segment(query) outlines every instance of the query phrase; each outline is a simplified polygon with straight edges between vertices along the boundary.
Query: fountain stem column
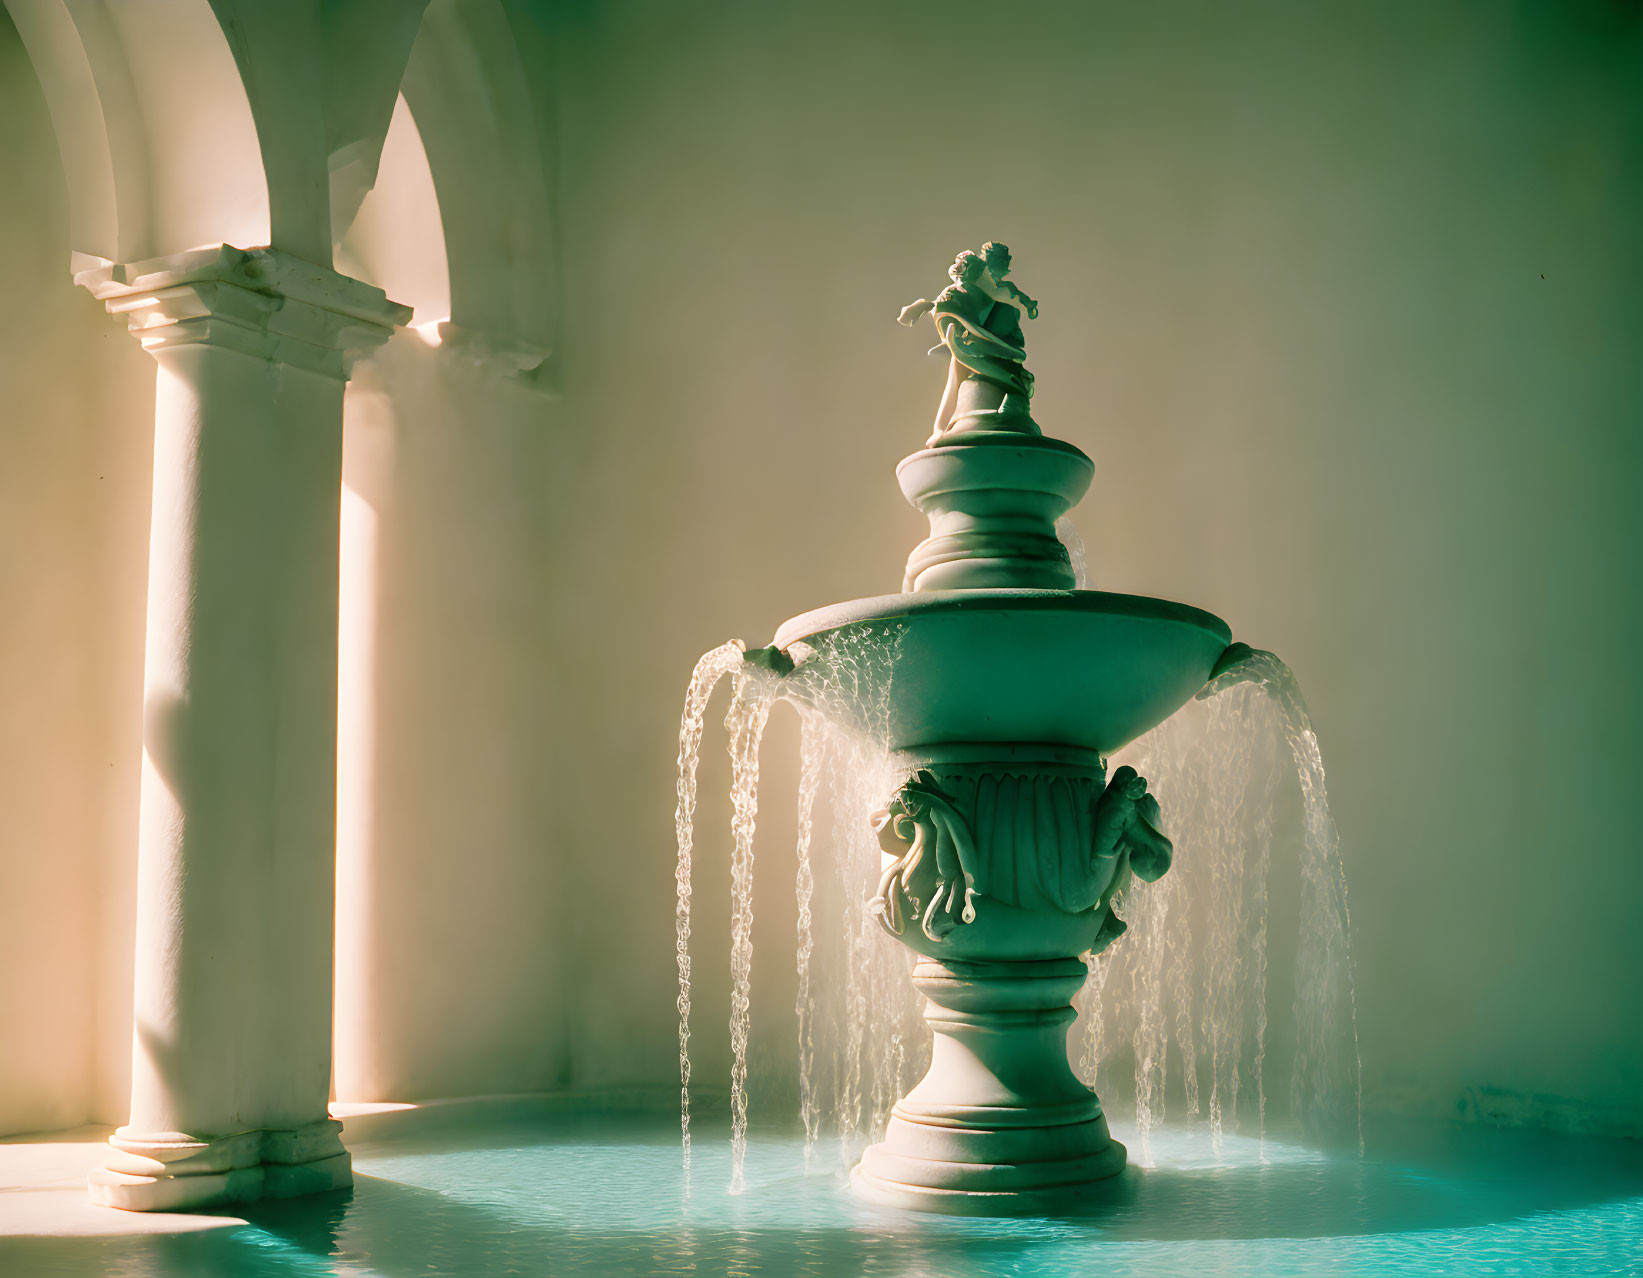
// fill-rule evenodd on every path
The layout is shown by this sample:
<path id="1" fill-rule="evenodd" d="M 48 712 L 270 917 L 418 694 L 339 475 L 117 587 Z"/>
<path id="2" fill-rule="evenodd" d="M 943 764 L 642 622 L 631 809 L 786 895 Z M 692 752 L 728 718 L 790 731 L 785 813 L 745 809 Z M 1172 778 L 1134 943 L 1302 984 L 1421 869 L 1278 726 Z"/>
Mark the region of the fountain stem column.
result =
<path id="1" fill-rule="evenodd" d="M 1076 1016 L 1069 1003 L 1086 978 L 1085 964 L 1076 958 L 1005 962 L 920 959 L 912 980 L 928 1000 L 925 1017 L 934 1034 L 931 1066 L 925 1078 L 894 1107 L 883 1142 L 867 1150 L 855 1174 L 859 1189 L 894 1205 L 987 1213 L 996 1209 L 994 1195 L 1007 1196 L 1012 1205 L 1028 1194 L 1049 1194 L 1117 1174 L 1125 1165 L 1125 1149 L 1112 1139 L 1098 1098 L 1074 1076 L 1068 1061 L 1067 1032 Z"/>
<path id="2" fill-rule="evenodd" d="M 129 266 L 109 266 L 76 277 L 130 324 L 158 367 L 144 687 L 144 748 L 139 839 L 131 1117 L 110 1140 L 114 1152 L 90 1181 L 92 1201 L 131 1210 L 164 1210 L 337 1188 L 352 1183 L 349 1159 L 327 1110 L 331 1064 L 338 553 L 342 402 L 349 353 L 378 344 L 410 316 L 376 289 L 272 250 L 243 251 L 225 246 Z"/>

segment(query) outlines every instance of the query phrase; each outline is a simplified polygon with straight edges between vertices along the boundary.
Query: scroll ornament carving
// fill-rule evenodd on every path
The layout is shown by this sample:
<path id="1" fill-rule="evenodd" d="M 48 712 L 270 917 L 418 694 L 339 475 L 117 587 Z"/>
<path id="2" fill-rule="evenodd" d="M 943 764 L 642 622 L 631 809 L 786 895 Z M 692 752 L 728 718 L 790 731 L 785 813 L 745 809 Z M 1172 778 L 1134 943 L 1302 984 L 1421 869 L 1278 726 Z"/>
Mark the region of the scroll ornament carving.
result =
<path id="1" fill-rule="evenodd" d="M 1100 951 L 1126 929 L 1111 907 L 1113 897 L 1134 877 L 1154 882 L 1169 869 L 1174 847 L 1160 829 L 1161 811 L 1144 778 L 1128 765 L 1116 769 L 1103 787 L 1101 777 L 959 770 L 939 778 L 929 769 L 919 770 L 871 820 L 884 854 L 884 870 L 870 907 L 886 930 L 898 938 L 915 917 L 926 938 L 939 942 L 955 928 L 975 920 L 978 898 L 1024 908 L 1053 908 L 1067 913 L 1106 912 L 1093 950 Z"/>
<path id="2" fill-rule="evenodd" d="M 976 849 L 968 826 L 930 771 L 922 770 L 900 788 L 888 805 L 873 814 L 871 820 L 888 864 L 870 906 L 890 934 L 901 936 L 909 912 L 918 915 L 922 931 L 931 941 L 939 941 L 956 926 L 974 920 Z"/>

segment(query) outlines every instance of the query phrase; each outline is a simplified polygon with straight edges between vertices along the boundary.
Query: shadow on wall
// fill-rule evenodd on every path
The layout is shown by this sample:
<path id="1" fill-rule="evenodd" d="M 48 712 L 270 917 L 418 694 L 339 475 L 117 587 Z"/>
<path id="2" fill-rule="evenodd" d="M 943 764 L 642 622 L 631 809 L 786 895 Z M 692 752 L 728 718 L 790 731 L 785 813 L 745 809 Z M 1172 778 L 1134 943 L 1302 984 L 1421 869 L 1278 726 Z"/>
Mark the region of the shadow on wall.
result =
<path id="1" fill-rule="evenodd" d="M 552 831 L 556 745 L 564 737 L 553 704 L 556 664 L 552 591 L 553 443 L 561 405 L 502 375 L 430 348 L 412 334 L 400 334 L 355 376 L 346 407 L 339 764 L 338 931 L 335 1092 L 348 1101 L 532 1091 L 559 1086 L 565 1076 L 559 915 L 568 867 Z"/>

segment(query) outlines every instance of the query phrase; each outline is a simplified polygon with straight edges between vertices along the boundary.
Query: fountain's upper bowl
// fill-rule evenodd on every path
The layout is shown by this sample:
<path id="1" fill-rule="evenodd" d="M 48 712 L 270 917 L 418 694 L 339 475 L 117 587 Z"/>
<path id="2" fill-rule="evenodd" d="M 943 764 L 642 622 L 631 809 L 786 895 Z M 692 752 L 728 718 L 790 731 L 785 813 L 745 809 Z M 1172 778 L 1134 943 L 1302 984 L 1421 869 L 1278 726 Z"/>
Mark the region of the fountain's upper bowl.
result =
<path id="1" fill-rule="evenodd" d="M 798 661 L 798 671 L 829 652 L 877 650 L 890 660 L 852 663 L 855 678 L 882 685 L 859 688 L 859 700 L 887 699 L 890 748 L 914 751 L 927 746 L 1004 742 L 1082 748 L 1107 756 L 1168 717 L 1202 688 L 1231 639 L 1229 627 L 1217 617 L 1188 605 L 1140 596 L 1078 590 L 978 589 L 897 594 L 854 600 L 801 614 L 779 627 L 773 644 Z"/>

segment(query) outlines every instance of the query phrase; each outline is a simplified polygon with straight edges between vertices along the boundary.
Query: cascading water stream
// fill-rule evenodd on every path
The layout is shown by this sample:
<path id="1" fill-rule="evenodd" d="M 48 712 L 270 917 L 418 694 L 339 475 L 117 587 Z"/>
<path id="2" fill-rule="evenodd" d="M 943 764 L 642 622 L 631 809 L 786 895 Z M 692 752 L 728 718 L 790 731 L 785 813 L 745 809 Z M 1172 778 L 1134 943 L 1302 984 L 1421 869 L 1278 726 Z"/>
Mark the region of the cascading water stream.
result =
<path id="1" fill-rule="evenodd" d="M 1232 676 L 1263 689 L 1278 713 L 1284 739 L 1299 777 L 1304 819 L 1303 888 L 1295 1002 L 1298 1043 L 1291 1102 L 1300 1116 L 1325 1118 L 1333 1107 L 1335 1091 L 1345 1074 L 1350 1076 L 1358 1142 L 1362 1151 L 1362 1063 L 1358 1037 L 1347 881 L 1340 855 L 1339 834 L 1330 810 L 1320 747 L 1293 671 L 1272 653 L 1254 649 Z M 1349 1036 L 1351 1059 L 1343 1059 Z"/>
<path id="2" fill-rule="evenodd" d="M 1164 1117 L 1171 1029 L 1189 1117 L 1196 1116 L 1204 1083 L 1213 1144 L 1238 1120 L 1238 1101 L 1246 1083 L 1255 1094 L 1257 1127 L 1264 1137 L 1267 1113 L 1268 890 L 1280 797 L 1281 755 L 1288 755 L 1298 777 L 1302 819 L 1299 861 L 1301 887 L 1294 1004 L 1297 1038 L 1291 1089 L 1291 1112 L 1306 1128 L 1321 1128 L 1350 1106 L 1361 1136 L 1361 1089 L 1344 876 L 1316 739 L 1292 673 L 1275 655 L 1254 652 L 1206 688 L 1200 699 L 1114 757 L 1141 770 L 1161 799 L 1167 831 L 1177 844 L 1173 872 L 1158 884 L 1131 884 L 1118 905 L 1131 929 L 1096 961 L 1079 1006 L 1085 1022 L 1079 1065 L 1084 1079 L 1098 1089 L 1098 1070 L 1125 1044 L 1133 1053 L 1138 1163 L 1150 1163 L 1150 1130 Z"/>
<path id="3" fill-rule="evenodd" d="M 1296 768 L 1302 805 L 1301 896 L 1294 1006 L 1297 1039 L 1291 1087 L 1292 1110 L 1303 1122 L 1322 1121 L 1341 1107 L 1344 1088 L 1355 1111 L 1361 1098 L 1345 880 L 1317 742 L 1292 672 L 1272 654 L 1254 652 L 1188 707 L 1120 754 L 1150 778 L 1177 846 L 1175 870 L 1155 885 L 1131 884 L 1119 901 L 1130 931 L 1094 962 L 1079 1003 L 1084 1022 L 1078 1070 L 1091 1085 L 1118 1049 L 1133 1052 L 1138 1162 L 1150 1163 L 1150 1132 L 1165 1117 L 1169 1056 L 1179 1058 L 1189 1118 L 1204 1108 L 1215 1144 L 1237 1120 L 1240 1095 L 1253 1090 L 1259 1131 L 1266 1125 L 1268 887 L 1283 753 Z M 740 644 L 726 644 L 703 656 L 692 677 L 681 725 L 676 868 L 682 1136 L 689 1166 L 690 888 L 696 779 L 707 702 L 719 680 L 734 672 L 734 691 L 726 720 L 732 764 L 732 1189 L 742 1188 L 747 1126 L 747 1039 L 750 1016 L 753 839 L 757 817 L 758 748 L 775 697 L 790 694 L 803 706 L 796 848 L 798 1085 L 808 1160 L 830 1110 L 845 1161 L 882 1129 L 890 1107 L 922 1066 L 926 1047 L 904 952 L 883 936 L 865 908 L 880 854 L 864 816 L 907 777 L 911 766 L 887 750 L 887 673 L 895 645 L 882 639 L 812 654 L 790 687 L 746 662 Z M 828 857 L 838 873 L 831 885 L 817 878 L 815 862 L 822 806 L 831 811 Z M 819 985 L 816 964 L 830 968 Z"/>
<path id="4" fill-rule="evenodd" d="M 1294 1004 L 1297 1040 L 1290 1093 L 1293 1112 L 1303 1123 L 1322 1122 L 1347 1104 L 1362 1109 L 1345 880 L 1317 742 L 1292 672 L 1271 653 L 1253 652 L 1190 705 L 1113 759 L 1136 765 L 1159 795 L 1177 856 L 1172 874 L 1153 884 L 1132 884 L 1119 899 L 1130 930 L 1095 961 L 1078 1003 L 1085 1024 L 1075 1062 L 1086 1083 L 1112 1090 L 1098 1075 L 1124 1047 L 1133 1053 L 1138 1162 L 1150 1163 L 1150 1132 L 1165 1116 L 1169 1056 L 1178 1057 L 1189 1118 L 1203 1109 L 1217 1148 L 1224 1130 L 1237 1125 L 1240 1096 L 1253 1090 L 1259 1131 L 1266 1125 L 1268 891 L 1284 754 L 1297 771 L 1301 799 L 1300 902 Z M 888 672 L 895 660 L 895 636 L 868 637 L 811 654 L 787 684 L 745 661 L 741 644 L 726 644 L 704 655 L 692 676 L 681 724 L 678 791 L 677 944 L 682 1138 L 689 1172 L 690 890 L 697 771 L 707 702 L 720 679 L 735 674 L 727 720 L 732 768 L 732 1191 L 742 1188 L 747 1126 L 746 1081 L 752 951 L 752 874 L 760 741 L 775 698 L 789 695 L 802 709 L 796 852 L 798 1082 L 808 1161 L 831 1112 L 845 1163 L 883 1128 L 890 1107 L 924 1065 L 927 1045 L 904 951 L 883 935 L 865 907 L 881 856 L 865 816 L 909 775 L 912 765 L 888 751 Z M 823 829 L 836 876 L 817 877 L 817 833 Z"/>
<path id="5" fill-rule="evenodd" d="M 751 1007 L 754 839 L 756 828 L 760 744 L 773 702 L 773 678 L 744 662 L 736 671 L 733 697 L 726 719 L 732 765 L 731 962 L 732 987 L 730 1037 L 732 1052 L 731 1085 L 732 1149 L 731 1193 L 743 1191 L 747 1122 L 746 1076 Z"/>
<path id="6" fill-rule="evenodd" d="M 1189 1118 L 1206 1108 L 1213 1143 L 1218 1147 L 1225 1125 L 1236 1122 L 1246 1029 L 1256 1030 L 1252 1075 L 1258 1078 L 1264 1050 L 1266 862 L 1271 834 L 1270 737 L 1245 703 L 1255 699 L 1246 691 L 1189 706 L 1114 758 L 1140 769 L 1161 799 L 1167 831 L 1177 844 L 1171 874 L 1156 884 L 1132 884 L 1118 906 L 1131 929 L 1093 963 L 1095 975 L 1081 1004 L 1086 1035 L 1080 1063 L 1086 1081 L 1095 1082 L 1098 1065 L 1127 1041 L 1134 1057 L 1138 1163 L 1150 1162 L 1150 1129 L 1163 1117 L 1167 1095 L 1167 1064 L 1172 1036 Z"/>
<path id="7" fill-rule="evenodd" d="M 797 908 L 797 937 L 796 952 L 797 990 L 795 1008 L 798 1030 L 800 1112 L 805 1134 L 804 1150 L 807 1169 L 820 1132 L 822 1112 L 815 1090 L 815 1000 L 811 990 L 811 967 L 815 944 L 813 906 L 815 883 L 811 854 L 815 802 L 820 786 L 825 755 L 825 724 L 808 711 L 801 713 L 801 765 L 798 800 L 795 892 Z"/>
<path id="8" fill-rule="evenodd" d="M 739 641 L 730 641 L 704 654 L 693 670 L 681 719 L 675 823 L 677 846 L 676 875 L 676 959 L 679 989 L 677 1000 L 680 1078 L 681 1082 L 681 1125 L 684 1171 L 688 1186 L 691 1148 L 689 1087 L 691 1076 L 689 1049 L 691 1000 L 691 965 L 690 952 L 693 834 L 697 797 L 697 780 L 707 704 L 721 679 L 744 664 L 745 646 Z"/>
<path id="9" fill-rule="evenodd" d="M 864 908 L 869 888 L 878 875 L 878 848 L 862 815 L 906 778 L 887 750 L 889 686 L 898 640 L 888 626 L 817 651 L 789 684 L 747 661 L 743 644 L 730 642 L 703 655 L 693 673 L 681 722 L 677 810 L 676 919 L 682 1139 L 687 1183 L 690 1164 L 691 885 L 698 770 L 707 703 L 719 682 L 730 674 L 734 687 L 726 718 L 732 774 L 731 925 L 731 1193 L 743 1188 L 747 1129 L 747 1055 L 751 1014 L 753 851 L 758 805 L 759 749 L 770 712 L 779 696 L 791 696 L 801 711 L 801 771 L 798 810 L 796 893 L 800 1103 L 808 1157 L 823 1128 L 822 1086 L 815 1045 L 820 1038 L 833 1045 L 834 1110 L 846 1148 L 863 1133 L 881 1130 L 891 1104 L 906 1084 L 906 1025 L 889 1023 L 910 1000 L 905 956 L 879 932 Z M 814 905 L 818 890 L 812 855 L 815 812 L 825 779 L 833 826 L 831 857 L 839 876 L 831 896 L 839 902 L 845 958 L 841 966 L 842 1009 L 828 1005 L 813 993 L 812 963 L 818 944 Z"/>
<path id="10" fill-rule="evenodd" d="M 827 1050 L 800 1054 L 800 1094 L 811 1098 L 806 1145 L 820 1137 L 825 1076 L 831 1075 L 831 1112 L 846 1162 L 865 1138 L 882 1129 L 892 1103 L 910 1081 L 909 1039 L 917 1024 L 917 1010 L 907 978 L 911 957 L 883 933 L 865 907 L 879 875 L 881 851 L 866 816 L 903 782 L 912 769 L 888 750 L 890 689 L 900 633 L 889 626 L 877 633 L 843 638 L 812 654 L 796 675 L 811 737 L 801 769 L 800 812 L 809 813 L 812 829 L 829 828 L 828 854 L 836 872 L 814 886 L 833 925 L 813 928 L 811 958 L 829 978 L 819 983 L 810 974 L 808 988 L 818 992 L 805 1011 Z M 831 820 L 820 828 L 813 814 L 820 804 Z"/>

